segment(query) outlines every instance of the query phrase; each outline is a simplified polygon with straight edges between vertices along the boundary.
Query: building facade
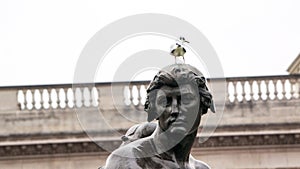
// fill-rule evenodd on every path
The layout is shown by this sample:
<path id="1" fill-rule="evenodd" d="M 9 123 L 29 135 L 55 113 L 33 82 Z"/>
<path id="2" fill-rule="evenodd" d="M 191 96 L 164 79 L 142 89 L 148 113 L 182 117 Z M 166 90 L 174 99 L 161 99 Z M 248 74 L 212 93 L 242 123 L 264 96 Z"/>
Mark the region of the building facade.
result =
<path id="1" fill-rule="evenodd" d="M 120 136 L 131 126 L 138 122 L 146 121 L 146 113 L 142 111 L 146 87 L 149 82 L 117 83 L 113 84 L 107 83 L 71 85 L 73 84 L 32 86 L 0 87 L 0 169 L 95 169 L 104 164 L 109 152 L 118 147 L 121 142 Z M 300 75 L 286 75 L 284 76 L 270 76 L 226 78 L 226 98 L 223 111 L 219 109 L 223 105 L 217 105 L 217 114 L 208 113 L 203 117 L 200 128 L 203 129 L 210 125 L 218 124 L 215 132 L 205 142 L 200 141 L 207 137 L 199 133 L 192 150 L 192 155 L 196 158 L 206 162 L 214 169 L 295 169 L 300 168 L 300 91 L 299 87 L 300 81 Z M 211 79 L 208 81 L 218 83 L 218 79 Z M 212 93 L 218 98 L 218 90 Z M 112 96 L 111 90 L 115 91 Z"/>
<path id="2" fill-rule="evenodd" d="M 291 74 L 300 74 L 300 53 L 297 57 L 291 64 L 288 68 L 287 71 Z"/>

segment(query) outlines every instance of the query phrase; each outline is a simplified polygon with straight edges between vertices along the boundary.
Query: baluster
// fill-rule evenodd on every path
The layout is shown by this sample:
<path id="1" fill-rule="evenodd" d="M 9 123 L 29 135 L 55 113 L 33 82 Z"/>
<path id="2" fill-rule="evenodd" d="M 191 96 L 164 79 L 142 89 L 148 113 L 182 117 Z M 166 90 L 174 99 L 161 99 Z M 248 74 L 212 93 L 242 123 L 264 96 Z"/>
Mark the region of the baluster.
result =
<path id="1" fill-rule="evenodd" d="M 43 89 L 42 92 L 43 90 L 42 94 L 43 92 L 43 104 L 45 109 L 49 109 L 51 105 L 49 103 L 49 99 L 50 97 L 48 93 L 47 89 Z"/>
<path id="2" fill-rule="evenodd" d="M 57 109 L 62 108 L 62 106 L 60 104 L 61 100 L 60 102 L 59 91 L 61 89 L 57 88 L 54 90 L 56 92 L 56 96 L 57 100 L 56 101 L 57 105 Z"/>
<path id="3" fill-rule="evenodd" d="M 81 101 L 82 107 L 86 107 L 84 101 L 85 103 L 84 92 L 84 87 L 80 87 L 79 90 L 80 88 Z"/>
<path id="4" fill-rule="evenodd" d="M 230 97 L 229 90 L 229 86 L 230 82 L 226 82 L 226 87 L 227 91 L 226 89 L 227 94 L 226 92 L 226 98 L 225 100 L 228 104 L 230 101 Z"/>
<path id="5" fill-rule="evenodd" d="M 290 80 L 291 84 L 291 99 L 296 99 L 296 90 L 297 92 L 296 87 L 296 79 L 292 79 Z"/>
<path id="6" fill-rule="evenodd" d="M 89 85 L 88 87 L 87 85 L 85 92 L 85 93 L 87 96 L 85 101 L 87 104 L 86 103 L 87 107 L 91 107 L 92 105 L 92 92 Z"/>
<path id="7" fill-rule="evenodd" d="M 88 96 L 89 107 L 93 107 L 93 102 L 92 89 L 93 89 L 92 86 L 90 86 L 87 88 L 87 92 L 90 94 L 88 95 L 89 97 Z"/>
<path id="8" fill-rule="evenodd" d="M 72 102 L 73 100 L 73 108 L 76 108 L 77 106 L 77 101 L 76 92 L 76 88 L 74 87 L 72 87 L 72 92 L 73 98 Z"/>
<path id="9" fill-rule="evenodd" d="M 89 106 L 92 107 L 93 107 L 93 91 L 92 93 L 93 87 L 91 87 L 89 88 L 88 86 L 87 90 L 89 94 Z"/>
<path id="10" fill-rule="evenodd" d="M 137 96 L 138 104 L 135 106 L 139 106 L 142 105 L 141 100 L 141 90 L 140 92 L 141 88 L 141 85 L 136 85 L 137 89 Z"/>
<path id="11" fill-rule="evenodd" d="M 86 89 L 87 88 L 83 87 L 79 89 L 81 89 L 81 91 L 82 103 L 83 107 L 88 107 L 88 102 L 89 98 L 84 97 L 87 95 L 86 90 Z"/>
<path id="12" fill-rule="evenodd" d="M 41 98 L 40 99 L 41 109 L 45 109 L 43 95 L 43 89 L 38 89 L 39 93 L 40 91 L 40 96 Z"/>
<path id="13" fill-rule="evenodd" d="M 24 109 L 28 109 L 27 95 L 27 89 L 22 89 L 22 91 L 24 94 Z"/>
<path id="14" fill-rule="evenodd" d="M 100 88 L 98 88 L 100 89 L 96 88 L 98 94 L 97 103 L 96 105 L 99 106 L 100 104 L 100 100 L 101 102 L 100 97 L 101 97 Z"/>
<path id="15" fill-rule="evenodd" d="M 249 81 L 250 91 L 250 101 L 254 100 L 254 96 L 253 87 L 253 80 L 251 80 Z"/>
<path id="16" fill-rule="evenodd" d="M 87 91 L 87 87 L 82 87 L 80 88 L 81 94 L 82 105 L 85 107 L 89 107 L 89 96 L 88 95 L 90 94 L 86 93 L 89 91 Z"/>
<path id="17" fill-rule="evenodd" d="M 36 102 L 34 95 L 34 89 L 29 89 L 28 92 L 29 90 L 29 95 L 31 95 L 31 107 L 32 105 L 31 110 L 37 109 L 36 108 L 35 106 Z"/>
<path id="18" fill-rule="evenodd" d="M 33 98 L 32 94 L 31 89 L 28 89 L 26 92 L 27 107 L 28 110 L 32 110 L 33 108 Z M 31 98 L 30 100 L 30 96 L 31 94 Z"/>
<path id="19" fill-rule="evenodd" d="M 85 88 L 84 89 L 84 95 L 86 96 L 85 99 L 85 106 L 88 107 L 91 105 L 90 98 L 89 88 L 87 87 Z"/>
<path id="20" fill-rule="evenodd" d="M 274 100 L 278 100 L 278 91 L 277 80 L 273 80 L 274 88 L 274 96 L 275 96 Z"/>
<path id="21" fill-rule="evenodd" d="M 53 108 L 52 102 L 51 91 L 51 90 L 49 87 L 48 89 L 46 89 L 48 94 L 49 100 L 48 99 L 49 109 L 51 109 Z"/>
<path id="22" fill-rule="evenodd" d="M 78 94 L 79 88 L 77 87 L 73 89 L 75 90 L 73 92 L 74 98 L 73 103 L 74 101 L 74 107 L 77 107 L 75 108 L 80 107 L 79 100 L 78 102 L 79 99 L 79 95 Z"/>
<path id="23" fill-rule="evenodd" d="M 96 96 L 95 89 L 96 91 L 95 87 L 91 87 L 90 92 L 90 97 L 91 107 L 95 107 L 96 103 Z"/>
<path id="24" fill-rule="evenodd" d="M 237 94 L 238 96 L 237 89 L 237 81 L 233 81 L 232 84 L 233 82 L 234 92 L 233 94 L 234 98 L 233 102 L 238 102 Z"/>
<path id="25" fill-rule="evenodd" d="M 285 85 L 286 87 L 285 83 L 285 79 L 281 79 L 280 81 L 282 84 L 282 93 L 283 97 L 282 95 L 282 100 L 287 99 Z"/>
<path id="26" fill-rule="evenodd" d="M 132 95 L 133 99 L 132 102 L 134 106 L 138 106 L 139 103 L 138 98 L 138 93 L 139 95 L 138 89 L 136 85 L 133 85 L 132 90 Z"/>
<path id="27" fill-rule="evenodd" d="M 241 102 L 245 102 L 246 100 L 245 95 L 246 97 L 245 88 L 245 81 L 241 81 L 242 92 L 241 97 L 242 95 L 242 99 Z"/>
<path id="28" fill-rule="evenodd" d="M 35 89 L 34 93 L 35 101 L 36 109 L 40 109 L 41 111 L 42 107 L 41 101 L 42 99 L 42 95 L 39 89 Z"/>
<path id="29" fill-rule="evenodd" d="M 295 88 L 296 80 L 292 78 L 291 80 L 290 78 L 290 84 L 291 92 L 290 90 L 291 95 L 291 99 L 295 99 L 296 98 L 295 95 Z"/>
<path id="30" fill-rule="evenodd" d="M 25 100 L 25 96 L 22 90 L 19 90 L 17 93 L 18 102 L 18 106 L 20 110 L 21 110 L 25 109 L 24 104 Z"/>
<path id="31" fill-rule="evenodd" d="M 262 96 L 261 87 L 261 80 L 257 80 L 258 90 L 258 100 L 262 100 Z"/>
<path id="32" fill-rule="evenodd" d="M 266 88 L 266 100 L 271 100 L 270 97 L 270 87 L 269 89 L 270 81 L 269 80 L 265 80 Z"/>
<path id="33" fill-rule="evenodd" d="M 69 108 L 75 108 L 75 97 L 73 87 L 68 89 L 67 88 L 68 102 Z M 69 96 L 68 94 L 69 92 Z"/>
<path id="34" fill-rule="evenodd" d="M 128 86 L 129 90 L 129 99 L 130 103 L 129 106 L 130 104 L 134 105 L 133 102 L 133 98 L 134 100 L 133 95 L 133 86 L 131 85 Z"/>
<path id="35" fill-rule="evenodd" d="M 145 85 L 143 84 L 141 84 L 140 97 L 141 95 L 141 105 L 144 105 L 145 99 L 147 94 L 146 93 Z"/>
<path id="36" fill-rule="evenodd" d="M 36 104 L 36 100 L 34 92 L 36 90 L 32 89 L 30 90 L 29 90 L 32 96 L 32 104 L 31 102 L 32 106 L 32 110 L 35 109 L 37 109 Z"/>
<path id="37" fill-rule="evenodd" d="M 65 95 L 65 109 L 69 107 L 69 103 L 68 105 L 69 102 L 67 94 L 68 94 L 68 88 L 63 88 L 63 91 Z"/>

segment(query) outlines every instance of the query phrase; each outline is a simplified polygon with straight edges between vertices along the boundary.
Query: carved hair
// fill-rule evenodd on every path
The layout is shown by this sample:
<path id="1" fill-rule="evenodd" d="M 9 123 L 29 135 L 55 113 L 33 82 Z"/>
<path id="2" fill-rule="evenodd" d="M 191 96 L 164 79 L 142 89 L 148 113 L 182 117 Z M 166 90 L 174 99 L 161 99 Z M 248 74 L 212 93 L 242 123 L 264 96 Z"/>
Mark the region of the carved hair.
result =
<path id="1" fill-rule="evenodd" d="M 158 73 L 150 83 L 147 89 L 147 96 L 144 109 L 148 114 L 148 120 L 149 122 L 159 117 L 156 111 L 155 102 L 157 91 L 156 89 L 160 89 L 163 86 L 168 86 L 175 87 L 179 86 L 183 84 L 192 84 L 197 86 L 198 88 L 200 99 L 200 107 L 199 112 L 202 115 L 207 113 L 208 108 L 210 108 L 212 112 L 215 112 L 212 96 L 208 90 L 206 84 L 206 80 L 202 73 L 197 69 L 190 65 L 186 64 L 174 64 L 164 68 L 164 69 L 158 72 Z"/>

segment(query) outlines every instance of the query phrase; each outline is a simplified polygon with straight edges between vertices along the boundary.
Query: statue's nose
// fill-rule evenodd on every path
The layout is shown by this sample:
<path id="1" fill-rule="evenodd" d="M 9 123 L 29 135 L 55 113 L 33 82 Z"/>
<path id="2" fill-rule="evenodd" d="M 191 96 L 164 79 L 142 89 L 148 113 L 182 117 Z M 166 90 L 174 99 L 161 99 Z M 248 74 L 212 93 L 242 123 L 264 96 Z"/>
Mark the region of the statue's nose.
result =
<path id="1" fill-rule="evenodd" d="M 179 114 L 179 106 L 178 101 L 176 97 L 174 98 L 173 96 L 172 100 L 171 113 L 171 115 L 176 116 Z"/>

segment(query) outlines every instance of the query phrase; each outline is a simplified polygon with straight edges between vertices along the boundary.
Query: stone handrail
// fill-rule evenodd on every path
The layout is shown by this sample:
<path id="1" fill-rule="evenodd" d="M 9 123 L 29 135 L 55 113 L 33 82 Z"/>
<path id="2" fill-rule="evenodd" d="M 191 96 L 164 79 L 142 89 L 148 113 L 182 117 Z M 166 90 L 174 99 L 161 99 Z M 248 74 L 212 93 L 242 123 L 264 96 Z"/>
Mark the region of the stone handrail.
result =
<path id="1" fill-rule="evenodd" d="M 113 83 L 113 86 L 123 89 L 117 95 L 111 96 L 112 86 L 112 83 L 79 84 L 77 85 L 68 84 L 50 85 L 20 86 L 0 87 L 0 113 L 13 113 L 26 110 L 70 109 L 76 107 L 96 107 L 100 105 L 107 106 L 113 109 L 113 100 L 122 100 L 124 106 L 131 106 L 139 108 L 144 104 L 146 95 L 146 89 L 149 81 L 137 81 L 135 82 L 121 82 Z M 268 76 L 246 77 L 241 77 L 225 78 L 227 87 L 226 100 L 226 104 L 247 103 L 247 102 L 281 100 L 300 99 L 300 75 L 283 75 L 281 76 Z M 208 79 L 208 83 L 211 81 L 218 79 Z"/>
<path id="2" fill-rule="evenodd" d="M 300 99 L 300 75 L 283 75 L 281 76 L 268 76 L 246 77 L 242 77 L 226 78 L 227 90 L 228 88 L 227 95 L 227 101 L 233 103 L 237 102 L 258 101 L 262 100 L 264 101 L 281 100 Z"/>

